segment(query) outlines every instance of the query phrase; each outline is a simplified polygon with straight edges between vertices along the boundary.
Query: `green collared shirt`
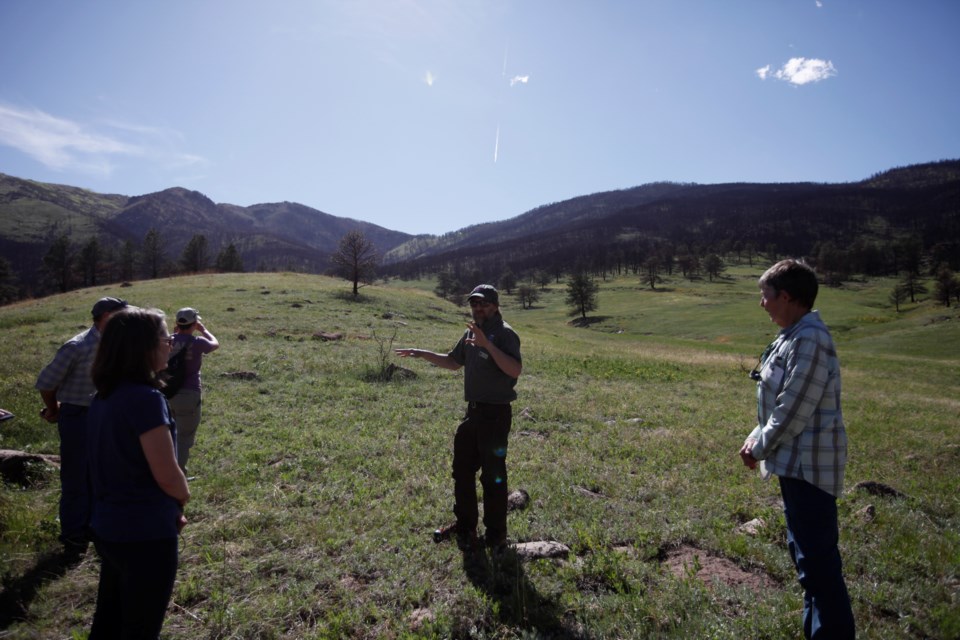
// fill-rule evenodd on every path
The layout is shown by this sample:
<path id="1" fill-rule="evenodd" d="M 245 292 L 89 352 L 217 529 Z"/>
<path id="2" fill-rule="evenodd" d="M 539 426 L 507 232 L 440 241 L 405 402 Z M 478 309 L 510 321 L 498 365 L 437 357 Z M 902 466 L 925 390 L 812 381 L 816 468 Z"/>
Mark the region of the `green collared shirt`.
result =
<path id="1" fill-rule="evenodd" d="M 456 362 L 464 367 L 464 399 L 468 402 L 484 402 L 494 404 L 509 404 L 517 398 L 515 388 L 517 380 L 502 371 L 488 352 L 484 349 L 465 342 L 471 333 L 468 329 L 448 355 Z M 504 321 L 499 313 L 484 323 L 482 328 L 489 341 L 504 353 L 521 362 L 520 343 L 519 335 Z"/>

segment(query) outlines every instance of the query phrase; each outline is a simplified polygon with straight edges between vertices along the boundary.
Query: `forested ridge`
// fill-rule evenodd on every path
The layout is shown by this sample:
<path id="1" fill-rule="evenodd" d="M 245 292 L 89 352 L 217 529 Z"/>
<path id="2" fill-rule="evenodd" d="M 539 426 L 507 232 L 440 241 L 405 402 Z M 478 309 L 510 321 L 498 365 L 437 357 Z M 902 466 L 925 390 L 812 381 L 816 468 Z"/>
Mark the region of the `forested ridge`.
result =
<path id="1" fill-rule="evenodd" d="M 929 271 L 944 263 L 954 270 L 960 267 L 960 161 L 947 161 L 892 170 L 856 184 L 764 184 L 676 185 L 645 202 L 611 210 L 608 206 L 592 217 L 579 214 L 607 194 L 580 198 L 580 211 L 570 213 L 571 224 L 536 226 L 536 211 L 524 215 L 512 236 L 501 230 L 499 236 L 491 229 L 460 239 L 453 248 L 426 252 L 388 267 L 389 272 L 408 277 L 434 272 L 498 274 L 506 271 L 521 277 L 534 269 L 559 274 L 579 266 L 602 276 L 607 273 L 640 272 L 653 266 L 664 271 L 691 268 L 699 272 L 705 259 L 712 255 L 750 260 L 755 256 L 801 256 L 811 258 L 826 275 L 841 278 L 848 274 L 889 275 L 905 271 Z M 498 224 L 508 227 L 513 220 Z"/>
<path id="2" fill-rule="evenodd" d="M 933 275 L 939 268 L 960 269 L 960 159 L 893 168 L 856 183 L 700 184 L 659 182 L 546 204 L 510 219 L 465 227 L 445 234 L 413 236 L 289 202 L 243 206 L 215 203 L 201 193 L 177 187 L 141 196 L 104 195 L 69 186 L 45 184 L 0 174 L 0 302 L 96 284 L 211 270 L 329 272 L 340 239 L 357 230 L 373 245 L 379 258 L 378 275 L 411 278 L 439 274 L 452 290 L 472 281 L 506 282 L 554 279 L 578 269 L 599 276 L 624 273 L 644 274 L 653 283 L 659 273 L 712 276 L 719 260 L 751 261 L 789 255 L 811 258 L 827 281 L 840 281 L 851 274 L 880 275 L 907 273 Z"/>

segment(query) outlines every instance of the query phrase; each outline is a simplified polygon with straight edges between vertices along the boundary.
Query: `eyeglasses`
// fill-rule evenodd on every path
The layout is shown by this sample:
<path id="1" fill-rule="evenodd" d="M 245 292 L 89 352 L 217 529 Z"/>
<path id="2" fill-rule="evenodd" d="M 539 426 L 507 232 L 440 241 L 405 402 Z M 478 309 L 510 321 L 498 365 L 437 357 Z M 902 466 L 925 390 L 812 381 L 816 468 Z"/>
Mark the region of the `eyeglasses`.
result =
<path id="1" fill-rule="evenodd" d="M 773 349 L 777 341 L 773 341 L 767 346 L 758 359 L 758 363 L 753 370 L 749 372 L 749 378 L 755 381 L 760 381 L 762 378 L 760 371 L 767 357 Z"/>
<path id="2" fill-rule="evenodd" d="M 161 344 L 172 347 L 174 343 L 174 337 L 172 336 L 165 336 L 167 337 L 162 337 L 160 340 Z"/>
<path id="3" fill-rule="evenodd" d="M 492 305 L 492 303 L 486 301 L 481 299 L 470 299 L 468 304 L 472 307 L 487 307 Z"/>

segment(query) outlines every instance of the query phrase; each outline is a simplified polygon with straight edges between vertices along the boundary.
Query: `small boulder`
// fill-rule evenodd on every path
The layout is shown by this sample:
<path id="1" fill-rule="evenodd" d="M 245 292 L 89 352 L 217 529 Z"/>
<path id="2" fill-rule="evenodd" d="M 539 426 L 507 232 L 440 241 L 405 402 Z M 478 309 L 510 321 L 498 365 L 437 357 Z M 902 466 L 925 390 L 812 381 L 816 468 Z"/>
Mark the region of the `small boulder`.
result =
<path id="1" fill-rule="evenodd" d="M 432 611 L 426 608 L 417 608 L 409 615 L 409 626 L 411 631 L 416 632 L 422 629 L 425 624 L 433 621 L 435 617 Z"/>
<path id="2" fill-rule="evenodd" d="M 557 541 L 532 541 L 534 542 L 518 543 L 513 547 L 519 557 L 524 559 L 555 558 L 565 558 L 569 555 L 570 551 L 569 547 Z"/>
<path id="3" fill-rule="evenodd" d="M 866 522 L 871 522 L 875 519 L 876 513 L 876 509 L 873 504 L 869 504 L 857 511 L 856 516 Z"/>
<path id="4" fill-rule="evenodd" d="M 528 505 L 530 500 L 530 495 L 524 490 L 521 489 L 510 492 L 507 498 L 507 505 L 508 511 L 519 510 L 525 509 Z"/>
<path id="5" fill-rule="evenodd" d="M 52 470 L 59 469 L 60 463 L 60 457 L 55 455 L 37 454 L 14 450 L 0 450 L 0 476 L 4 481 L 22 486 L 32 485 L 36 478 L 38 468 L 42 469 L 48 467 Z"/>
<path id="6" fill-rule="evenodd" d="M 390 363 L 385 370 L 386 378 L 389 380 L 396 379 L 415 379 L 418 377 L 417 373 L 409 369 L 397 365 L 393 363 Z"/>
<path id="7" fill-rule="evenodd" d="M 599 489 L 592 489 L 580 486 L 573 486 L 574 490 L 583 495 L 592 498 L 604 498 L 605 496 L 601 493 Z"/>
<path id="8" fill-rule="evenodd" d="M 754 537 L 760 534 L 761 530 L 766 527 L 766 523 L 764 519 L 759 517 L 742 524 L 737 528 L 737 531 Z"/>

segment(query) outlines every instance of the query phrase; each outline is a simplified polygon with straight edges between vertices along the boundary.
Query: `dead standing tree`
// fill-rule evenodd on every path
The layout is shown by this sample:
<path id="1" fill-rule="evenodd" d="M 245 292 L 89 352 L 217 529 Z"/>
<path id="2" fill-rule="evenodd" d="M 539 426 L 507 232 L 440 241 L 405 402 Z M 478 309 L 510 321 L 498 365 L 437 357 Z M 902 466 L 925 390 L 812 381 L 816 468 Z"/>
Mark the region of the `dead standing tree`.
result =
<path id="1" fill-rule="evenodd" d="M 360 230 L 349 231 L 341 240 L 337 250 L 331 257 L 337 273 L 346 279 L 351 281 L 353 286 L 352 290 L 354 297 L 358 296 L 359 287 L 361 282 L 366 283 L 371 280 L 375 272 L 379 259 L 377 252 L 372 242 L 368 240 Z"/>

